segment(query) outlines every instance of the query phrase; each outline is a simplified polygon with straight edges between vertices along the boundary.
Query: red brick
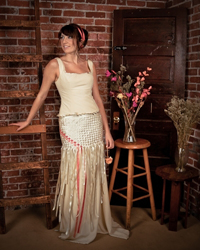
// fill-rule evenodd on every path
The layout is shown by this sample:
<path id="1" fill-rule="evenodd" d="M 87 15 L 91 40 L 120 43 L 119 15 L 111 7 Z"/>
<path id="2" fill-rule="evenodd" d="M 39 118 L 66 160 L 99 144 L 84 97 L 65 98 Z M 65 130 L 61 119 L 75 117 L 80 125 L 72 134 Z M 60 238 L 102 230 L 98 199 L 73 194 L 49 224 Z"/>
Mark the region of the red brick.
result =
<path id="1" fill-rule="evenodd" d="M 22 191 L 7 191 L 7 197 L 16 197 L 19 196 L 17 197 L 27 196 L 28 194 L 28 190 L 24 190 Z"/>
<path id="2" fill-rule="evenodd" d="M 2 38 L 4 39 L 0 39 L 0 45 L 17 45 L 17 40 L 16 39 L 12 39 Z"/>
<path id="3" fill-rule="evenodd" d="M 16 0 L 18 1 L 14 0 L 7 0 L 7 5 L 10 6 L 14 6 L 25 7 L 29 7 L 30 3 L 29 1 L 22 1 Z"/>
<path id="4" fill-rule="evenodd" d="M 18 9 L 16 8 L 12 8 L 8 7 L 10 8 L 5 7 L 1 7 L 0 9 L 0 13 L 3 14 L 18 14 Z"/>
<path id="5" fill-rule="evenodd" d="M 200 61 L 195 61 L 197 62 L 191 62 L 191 66 L 192 68 L 196 67 L 199 68 L 200 66 Z"/>
<path id="6" fill-rule="evenodd" d="M 5 157 L 1 159 L 1 163 L 13 163 L 18 162 L 18 158 L 16 157 L 10 157 L 10 156 L 7 158 Z"/>
<path id="7" fill-rule="evenodd" d="M 75 6 L 75 8 L 73 9 L 78 10 L 95 10 L 95 5 L 89 4 L 82 4 L 76 3 Z M 97 9 L 98 11 L 98 8 Z"/>
<path id="8" fill-rule="evenodd" d="M 192 17 L 192 21 L 199 21 L 200 19 L 200 13 L 196 13 L 198 14 L 194 14 Z"/>
<path id="9" fill-rule="evenodd" d="M 18 44 L 21 45 L 25 45 L 28 46 L 26 45 L 32 46 L 30 45 L 35 45 L 35 39 L 18 39 Z"/>
<path id="10" fill-rule="evenodd" d="M 90 17 L 95 18 L 105 18 L 105 12 L 101 12 L 99 11 L 97 12 L 88 12 L 86 13 L 86 17 L 92 18 Z"/>
<path id="11" fill-rule="evenodd" d="M 16 83 L 25 83 L 30 82 L 30 77 L 26 76 L 12 76 L 8 77 L 8 82 L 14 83 L 18 82 Z"/>
<path id="12" fill-rule="evenodd" d="M 11 20 L 22 20 L 29 21 L 29 15 L 25 16 L 26 15 L 10 15 L 9 18 Z"/>
<path id="13" fill-rule="evenodd" d="M 26 105 L 26 107 L 22 106 L 13 106 L 15 107 L 10 106 L 9 108 L 9 112 L 16 112 L 14 113 L 18 112 L 22 113 L 21 112 L 25 113 L 24 112 L 28 113 L 30 111 L 31 107 L 32 106 L 27 107 Z"/>
<path id="14" fill-rule="evenodd" d="M 54 8 L 61 9 L 73 9 L 73 3 L 68 3 L 64 2 L 66 3 L 52 3 L 52 9 L 56 9 Z"/>
<path id="15" fill-rule="evenodd" d="M 6 114 L 7 110 L 7 106 L 2 106 L 4 107 L 0 107 L 0 113 L 4 113 L 5 112 Z"/>
<path id="16" fill-rule="evenodd" d="M 50 9 L 46 9 L 44 10 L 43 11 L 43 15 L 52 16 L 61 16 L 62 12 L 62 10 L 56 10 Z"/>
<path id="17" fill-rule="evenodd" d="M 87 26 L 86 29 L 88 30 L 89 34 L 89 40 L 94 40 L 92 39 L 96 40 L 96 38 L 91 36 L 93 34 L 89 32 L 95 32 L 95 34 L 93 35 L 97 36 L 97 32 L 105 32 L 105 27 L 102 26 L 103 24 L 101 26 Z M 98 20 L 95 20 L 95 25 L 96 25 L 96 21 Z"/>
<path id="18" fill-rule="evenodd" d="M 34 142 L 21 142 L 21 147 L 24 148 L 28 148 L 41 147 L 41 142 L 36 142 L 32 141 Z"/>
<path id="19" fill-rule="evenodd" d="M 149 8 L 147 7 L 154 8 L 165 8 L 166 3 L 152 2 L 147 2 L 147 6 L 145 7 Z"/>
<path id="20" fill-rule="evenodd" d="M 22 46 L 24 47 L 18 46 L 11 46 L 7 48 L 7 52 L 10 53 L 16 53 L 29 54 L 30 53 L 30 49 L 31 48 L 27 47 Z"/>
<path id="21" fill-rule="evenodd" d="M 93 24 L 93 19 L 91 18 L 74 18 L 73 21 L 75 23 L 77 23 L 82 26 L 82 25 L 86 24 L 84 25 L 89 25 Z"/>
<path id="22" fill-rule="evenodd" d="M 1 157 L 8 156 L 10 155 L 10 150 L 1 150 L 0 154 L 1 152 Z"/>
<path id="23" fill-rule="evenodd" d="M 19 170 L 13 170 L 9 171 L 3 171 L 3 177 L 17 176 L 19 176 Z"/>
<path id="24" fill-rule="evenodd" d="M 200 77 L 190 77 L 190 82 L 193 83 L 200 83 Z"/>
<path id="25" fill-rule="evenodd" d="M 3 186 L 3 190 L 18 190 L 18 184 L 8 184 L 10 185 L 5 185 Z"/>
<path id="26" fill-rule="evenodd" d="M 42 175 L 43 171 L 42 169 L 31 169 L 33 170 L 29 169 L 31 170 L 22 170 L 21 173 L 22 176 L 29 176 L 38 175 Z"/>
<path id="27" fill-rule="evenodd" d="M 1 142 L 6 141 L 10 141 L 10 135 L 2 135 L 4 136 L 0 136 L 0 140 Z"/>
<path id="28" fill-rule="evenodd" d="M 19 148 L 19 142 L 14 142 L 10 143 L 1 143 L 0 146 L 1 149 L 8 149 L 15 148 Z"/>
<path id="29" fill-rule="evenodd" d="M 189 75 L 197 75 L 197 69 L 187 69 L 186 74 Z"/>
<path id="30" fill-rule="evenodd" d="M 0 5 L 1 6 L 6 6 L 6 0 L 1 0 Z"/>
<path id="31" fill-rule="evenodd" d="M 84 17 L 85 16 L 85 12 L 81 11 L 76 11 L 74 10 L 70 11 L 72 10 L 66 10 L 68 11 L 64 11 L 63 16 L 70 17 L 70 16 L 77 17 Z"/>
<path id="32" fill-rule="evenodd" d="M 19 155 L 17 156 L 21 155 L 25 155 L 27 152 L 27 150 L 26 149 L 20 149 L 16 150 L 11 150 L 11 155 Z"/>
<path id="33" fill-rule="evenodd" d="M 86 3 L 90 3 L 99 4 L 105 4 L 105 0 L 86 0 Z M 109 4 L 108 1 L 107 4 Z M 122 0 L 124 1 L 126 0 Z"/>
<path id="34" fill-rule="evenodd" d="M 8 30 L 7 33 L 7 37 L 15 37 L 13 38 L 24 37 L 25 38 L 30 37 L 30 32 L 29 31 L 21 30 L 20 29 L 20 33 L 17 29 L 16 31 L 14 30 Z"/>
<path id="35" fill-rule="evenodd" d="M 197 90 L 197 85 L 195 84 L 187 84 L 186 86 L 186 90 Z"/>
<path id="36" fill-rule="evenodd" d="M 145 1 L 133 1 L 127 0 L 127 5 L 130 6 L 139 7 L 137 6 L 141 7 L 144 7 L 145 5 Z"/>
<path id="37" fill-rule="evenodd" d="M 34 15 L 34 9 L 26 8 L 28 9 L 22 8 L 24 9 L 19 9 L 19 15 L 30 15 L 28 16 L 33 15 Z"/>

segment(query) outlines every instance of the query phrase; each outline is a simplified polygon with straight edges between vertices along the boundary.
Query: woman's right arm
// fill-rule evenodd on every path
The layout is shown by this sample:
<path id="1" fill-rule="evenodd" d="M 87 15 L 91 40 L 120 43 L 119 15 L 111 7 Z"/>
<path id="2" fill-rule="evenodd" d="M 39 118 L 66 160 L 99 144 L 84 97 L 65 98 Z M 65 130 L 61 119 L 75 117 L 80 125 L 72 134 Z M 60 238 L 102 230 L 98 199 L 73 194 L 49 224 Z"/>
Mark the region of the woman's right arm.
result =
<path id="1" fill-rule="evenodd" d="M 17 132 L 18 131 L 19 131 L 26 127 L 30 124 L 32 120 L 35 116 L 38 110 L 39 110 L 47 96 L 52 83 L 59 77 L 59 69 L 58 64 L 56 59 L 54 59 L 50 61 L 45 68 L 43 75 L 43 79 L 41 87 L 39 92 L 34 102 L 27 118 L 26 121 L 15 123 L 9 124 L 12 125 L 18 126 Z"/>

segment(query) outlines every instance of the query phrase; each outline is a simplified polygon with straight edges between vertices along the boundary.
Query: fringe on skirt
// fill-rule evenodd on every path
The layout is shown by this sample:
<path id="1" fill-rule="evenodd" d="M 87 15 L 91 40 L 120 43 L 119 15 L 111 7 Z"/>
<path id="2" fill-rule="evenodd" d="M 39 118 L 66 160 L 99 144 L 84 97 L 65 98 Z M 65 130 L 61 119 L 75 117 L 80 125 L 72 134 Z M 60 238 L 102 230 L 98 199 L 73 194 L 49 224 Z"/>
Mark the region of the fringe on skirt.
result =
<path id="1" fill-rule="evenodd" d="M 114 236 L 124 238 L 128 238 L 128 231 L 121 228 L 123 234 L 113 233 L 113 222 L 111 218 L 107 186 L 105 164 L 102 122 L 100 112 L 92 114 L 88 114 L 67 116 L 60 117 L 59 120 L 60 134 L 62 142 L 61 157 L 61 165 L 56 189 L 55 198 L 54 209 L 59 217 L 61 239 L 68 239 L 75 242 L 86 244 L 92 241 L 96 236 L 97 232 L 104 233 L 109 233 Z"/>

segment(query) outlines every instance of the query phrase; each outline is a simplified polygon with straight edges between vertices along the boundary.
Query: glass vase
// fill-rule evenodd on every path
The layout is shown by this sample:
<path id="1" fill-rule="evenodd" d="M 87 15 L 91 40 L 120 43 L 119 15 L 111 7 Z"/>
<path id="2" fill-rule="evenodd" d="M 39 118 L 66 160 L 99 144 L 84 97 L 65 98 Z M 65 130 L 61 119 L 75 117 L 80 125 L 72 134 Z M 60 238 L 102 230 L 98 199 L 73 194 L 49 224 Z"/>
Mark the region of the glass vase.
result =
<path id="1" fill-rule="evenodd" d="M 131 121 L 132 121 L 131 117 L 129 117 L 126 115 L 127 114 L 123 112 L 124 120 L 124 124 L 125 126 L 123 140 L 125 142 L 136 142 L 135 131 L 135 123 L 134 121 L 132 125 Z"/>
<path id="2" fill-rule="evenodd" d="M 176 162 L 176 166 L 175 170 L 178 172 L 185 172 L 186 170 L 185 166 L 186 166 L 187 163 L 189 150 L 188 149 L 188 145 L 183 145 L 185 146 L 179 147 L 177 148 L 177 152 L 175 160 Z"/>

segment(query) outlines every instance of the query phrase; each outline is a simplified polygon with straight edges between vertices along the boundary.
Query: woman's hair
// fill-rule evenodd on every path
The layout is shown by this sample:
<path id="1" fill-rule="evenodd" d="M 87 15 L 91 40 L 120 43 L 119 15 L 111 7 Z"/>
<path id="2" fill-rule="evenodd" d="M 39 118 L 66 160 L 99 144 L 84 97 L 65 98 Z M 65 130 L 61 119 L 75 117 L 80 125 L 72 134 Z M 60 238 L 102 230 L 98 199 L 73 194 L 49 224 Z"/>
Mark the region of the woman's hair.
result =
<path id="1" fill-rule="evenodd" d="M 61 39 L 63 33 L 66 36 L 70 36 L 74 39 L 76 40 L 78 49 L 79 50 L 85 47 L 87 43 L 88 39 L 88 31 L 82 28 L 78 25 L 74 23 L 71 23 L 71 24 L 63 26 L 59 32 L 58 37 L 60 39 Z M 82 43 L 80 45 L 80 42 L 82 39 Z"/>

